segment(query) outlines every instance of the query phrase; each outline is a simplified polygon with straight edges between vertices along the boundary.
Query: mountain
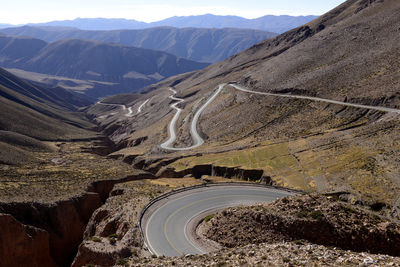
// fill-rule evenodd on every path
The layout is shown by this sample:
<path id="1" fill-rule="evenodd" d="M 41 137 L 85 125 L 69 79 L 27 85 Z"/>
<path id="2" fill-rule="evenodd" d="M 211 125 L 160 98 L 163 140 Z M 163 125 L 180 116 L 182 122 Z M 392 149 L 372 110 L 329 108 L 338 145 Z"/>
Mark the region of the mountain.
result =
<path id="1" fill-rule="evenodd" d="M 91 80 L 109 83 L 109 88 L 95 93 L 95 97 L 125 92 L 131 92 L 170 76 L 203 68 L 209 64 L 195 62 L 174 56 L 168 53 L 113 44 L 107 44 L 94 41 L 76 40 L 63 40 L 48 44 L 38 39 L 19 37 L 0 37 L 0 64 L 4 67 L 20 69 L 33 72 L 85 80 Z"/>
<path id="2" fill-rule="evenodd" d="M 399 22 L 400 2 L 396 0 L 349 0 L 316 20 L 271 39 L 264 41 L 237 55 L 196 72 L 170 78 L 148 88 L 139 99 L 125 104 L 135 106 L 148 100 L 142 113 L 128 120 L 124 127 L 117 127 L 113 121 L 104 119 L 106 112 L 93 105 L 88 111 L 120 146 L 131 146 L 130 152 L 120 151 L 123 156 L 135 155 L 135 162 L 154 171 L 155 163 L 164 168 L 155 170 L 171 177 L 177 177 L 191 173 L 201 177 L 201 170 L 206 168 L 227 173 L 231 170 L 243 169 L 260 170 L 273 184 L 313 192 L 343 192 L 365 203 L 382 202 L 390 208 L 400 202 L 400 137 L 398 113 L 373 110 L 366 108 L 346 106 L 344 102 L 387 108 L 400 109 L 400 52 L 398 48 L 400 41 Z M 175 112 L 171 106 L 171 85 L 177 93 L 175 97 L 184 100 L 176 106 L 182 109 L 176 122 L 177 139 L 172 145 L 176 148 L 202 144 L 198 147 L 182 151 L 169 151 L 159 146 L 168 140 L 168 129 Z M 202 113 L 196 126 L 205 143 L 197 142 L 190 134 L 193 128 L 191 124 L 196 111 L 211 97 L 211 101 Z M 303 97 L 314 97 L 340 101 L 340 104 L 307 99 Z M 220 86 L 225 83 L 234 83 L 248 89 L 241 91 L 230 85 Z M 296 95 L 304 98 L 292 98 Z M 264 95 L 270 93 L 279 95 Z"/>
<path id="3" fill-rule="evenodd" d="M 218 62 L 244 50 L 261 41 L 276 36 L 273 33 L 255 30 L 241 29 L 208 29 L 186 28 L 182 29 L 166 27 L 153 28 L 142 30 L 95 31 L 84 31 L 71 28 L 37 27 L 24 26 L 23 27 L 3 29 L 2 32 L 8 35 L 15 36 L 28 36 L 50 42 L 65 39 L 81 39 L 94 40 L 102 42 L 112 43 L 149 49 L 163 51 L 195 61 L 206 62 Z"/>
<path id="4" fill-rule="evenodd" d="M 211 14 L 205 14 L 207 15 L 173 17 L 157 22 L 151 23 L 152 26 L 168 26 L 180 28 L 186 27 L 207 28 L 240 28 L 261 30 L 271 32 L 282 33 L 311 21 L 318 16 L 291 16 L 285 15 L 277 16 L 269 15 L 254 19 L 247 19 L 236 16 L 219 16 Z"/>
<path id="5" fill-rule="evenodd" d="M 8 24 L 4 24 L 0 23 L 0 29 L 5 28 L 13 27 L 15 25 Z"/>
<path id="6" fill-rule="evenodd" d="M 164 26 L 183 28 L 193 27 L 198 28 L 239 28 L 252 29 L 278 33 L 282 33 L 306 23 L 318 17 L 316 16 L 291 16 L 285 15 L 277 16 L 269 15 L 254 19 L 248 19 L 237 16 L 222 16 L 210 14 L 204 14 L 206 15 L 173 17 L 150 23 L 141 22 L 134 20 L 118 19 L 92 18 L 78 18 L 74 20 L 57 21 L 35 24 L 27 24 L 30 26 L 60 26 L 73 27 L 85 30 L 110 30 L 133 29 L 141 29 Z"/>
<path id="7" fill-rule="evenodd" d="M 76 112 L 77 108 L 88 104 L 88 102 L 80 101 L 70 93 L 60 88 L 56 90 L 39 87 L 28 83 L 0 68 L 0 162 L 3 164 L 20 164 L 37 160 L 30 152 L 48 152 L 53 150 L 44 141 L 83 139 L 93 138 L 96 135 L 87 129 L 94 127 L 81 113 Z"/>
<path id="8" fill-rule="evenodd" d="M 84 30 L 105 30 L 132 29 L 139 29 L 146 28 L 148 24 L 147 23 L 134 20 L 120 19 L 115 19 L 93 18 L 77 18 L 73 20 L 53 21 L 52 22 L 33 24 L 35 23 L 28 24 L 28 26 L 57 26 L 78 28 Z"/>
<path id="9" fill-rule="evenodd" d="M 24 37 L 12 38 L 4 36 L 0 36 L 0 57 L 2 62 L 11 62 L 19 60 L 25 60 L 32 57 L 47 45 L 47 43 L 41 40 L 28 37 Z"/>

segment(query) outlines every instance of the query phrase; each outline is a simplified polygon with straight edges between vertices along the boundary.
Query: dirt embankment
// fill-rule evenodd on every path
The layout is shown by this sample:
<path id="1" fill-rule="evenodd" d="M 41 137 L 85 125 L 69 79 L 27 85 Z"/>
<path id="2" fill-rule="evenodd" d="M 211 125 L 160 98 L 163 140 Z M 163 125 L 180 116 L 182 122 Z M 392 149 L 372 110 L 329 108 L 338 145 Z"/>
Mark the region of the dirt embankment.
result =
<path id="1" fill-rule="evenodd" d="M 169 187 L 152 184 L 144 180 L 116 185 L 105 205 L 95 211 L 88 224 L 84 233 L 84 239 L 79 248 L 78 253 L 72 265 L 73 267 L 84 266 L 88 264 L 104 266 L 111 266 L 117 264 L 124 265 L 128 258 L 136 260 L 142 257 L 151 255 L 142 249 L 142 241 L 139 227 L 137 223 L 140 212 L 150 199 L 156 195 L 161 194 L 170 189 Z"/>
<path id="2" fill-rule="evenodd" d="M 138 175 L 116 180 L 94 182 L 88 187 L 87 192 L 81 195 L 70 199 L 58 201 L 50 204 L 36 203 L 0 203 L 0 256 L 2 266 L 69 266 L 75 257 L 79 245 L 82 241 L 86 226 L 94 211 L 104 204 L 115 184 L 139 179 L 152 178 L 153 176 L 144 172 Z"/>
<path id="3" fill-rule="evenodd" d="M 263 170 L 249 170 L 243 169 L 236 167 L 225 167 L 215 166 L 211 164 L 207 164 L 205 165 L 197 165 L 191 168 L 188 168 L 181 171 L 177 171 L 172 168 L 162 168 L 157 172 L 156 176 L 160 177 L 181 178 L 190 175 L 198 179 L 202 177 L 203 175 L 208 176 L 212 176 L 228 178 L 234 178 L 244 180 L 255 181 L 262 180 L 266 184 L 272 184 L 272 181 L 270 177 L 265 175 Z"/>
<path id="4" fill-rule="evenodd" d="M 371 212 L 339 201 L 334 197 L 329 197 L 314 195 L 306 195 L 284 198 L 270 204 L 257 206 L 250 208 L 233 208 L 218 213 L 215 217 L 205 224 L 205 235 L 210 239 L 218 242 L 227 247 L 233 247 L 256 243 L 292 241 L 301 239 L 325 246 L 333 246 L 360 252 L 366 252 L 396 256 L 400 256 L 400 225 L 378 216 Z"/>

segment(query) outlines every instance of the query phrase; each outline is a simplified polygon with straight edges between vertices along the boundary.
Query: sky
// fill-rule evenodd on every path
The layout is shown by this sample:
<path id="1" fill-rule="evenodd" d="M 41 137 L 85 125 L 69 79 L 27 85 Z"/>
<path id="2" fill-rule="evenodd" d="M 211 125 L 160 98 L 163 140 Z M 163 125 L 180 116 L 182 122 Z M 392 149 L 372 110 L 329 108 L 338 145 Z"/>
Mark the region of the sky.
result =
<path id="1" fill-rule="evenodd" d="M 344 0 L 200 0 L 196 1 L 184 0 L 0 0 L 2 2 L 0 13 L 0 23 L 17 24 L 45 22 L 56 20 L 67 20 L 74 19 L 79 17 L 84 18 L 123 18 L 149 22 L 161 20 L 169 17 L 176 16 L 201 15 L 209 13 L 217 15 L 235 15 L 247 18 L 255 18 L 267 15 L 321 15 L 326 12 L 344 2 Z"/>

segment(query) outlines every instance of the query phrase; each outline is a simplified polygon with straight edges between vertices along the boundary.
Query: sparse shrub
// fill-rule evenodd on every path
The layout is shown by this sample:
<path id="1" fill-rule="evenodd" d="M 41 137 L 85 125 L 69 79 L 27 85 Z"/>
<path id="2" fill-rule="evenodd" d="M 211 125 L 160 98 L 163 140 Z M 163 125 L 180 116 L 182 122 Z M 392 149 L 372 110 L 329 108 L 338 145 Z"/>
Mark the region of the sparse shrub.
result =
<path id="1" fill-rule="evenodd" d="M 124 258 L 119 258 L 116 262 L 117 265 L 128 266 L 128 260 Z"/>
<path id="2" fill-rule="evenodd" d="M 293 243 L 297 245 L 304 245 L 305 244 L 303 240 L 294 240 Z"/>
<path id="3" fill-rule="evenodd" d="M 98 237 L 94 236 L 89 239 L 90 240 L 96 242 L 102 242 L 102 239 Z"/>
<path id="4" fill-rule="evenodd" d="M 117 240 L 116 239 L 115 237 L 109 236 L 108 239 L 111 245 L 115 245 Z"/>
<path id="5" fill-rule="evenodd" d="M 139 254 L 137 250 L 138 249 L 132 249 L 132 256 L 137 257 L 139 256 Z"/>
<path id="6" fill-rule="evenodd" d="M 345 213 L 356 213 L 356 210 L 353 208 L 347 205 L 342 205 L 342 209 L 345 211 L 347 212 Z"/>
<path id="7" fill-rule="evenodd" d="M 213 217 L 214 219 L 214 216 L 216 215 L 212 214 L 210 215 L 209 215 L 204 218 L 204 222 L 209 222 Z"/>
<path id="8" fill-rule="evenodd" d="M 314 219 L 317 220 L 322 220 L 324 217 L 323 213 L 320 211 L 314 211 L 310 213 L 309 216 Z"/>
<path id="9" fill-rule="evenodd" d="M 307 212 L 305 211 L 300 211 L 296 213 L 296 217 L 301 218 L 306 218 L 307 216 Z"/>
<path id="10" fill-rule="evenodd" d="M 386 204 L 382 202 L 376 202 L 372 204 L 370 205 L 372 206 L 370 206 L 373 211 L 381 211 L 385 206 L 386 208 Z"/>

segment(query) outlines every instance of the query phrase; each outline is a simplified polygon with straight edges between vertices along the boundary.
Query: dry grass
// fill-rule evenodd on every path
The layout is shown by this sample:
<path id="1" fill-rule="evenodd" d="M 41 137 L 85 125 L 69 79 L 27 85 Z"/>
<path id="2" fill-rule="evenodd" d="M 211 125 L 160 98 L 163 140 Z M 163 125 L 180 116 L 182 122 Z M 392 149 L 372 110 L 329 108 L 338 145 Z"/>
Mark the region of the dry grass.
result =
<path id="1" fill-rule="evenodd" d="M 382 124 L 373 126 L 361 127 L 351 132 L 329 131 L 321 135 L 305 137 L 288 141 L 267 142 L 257 147 L 221 153 L 213 153 L 183 158 L 169 165 L 179 171 L 196 165 L 207 164 L 212 164 L 217 166 L 236 167 L 247 169 L 259 169 L 264 170 L 264 174 L 272 177 L 276 184 L 283 186 L 312 192 L 317 191 L 322 192 L 339 190 L 350 191 L 369 200 L 391 203 L 395 200 L 400 187 L 398 159 L 400 150 L 399 143 L 400 137 L 396 127 L 387 129 L 384 135 L 375 135 L 375 131 L 381 131 Z"/>
<path id="2" fill-rule="evenodd" d="M 18 166 L 0 165 L 0 201 L 29 201 L 50 202 L 75 196 L 84 191 L 90 182 L 100 180 L 108 180 L 126 177 L 137 172 L 130 166 L 120 161 L 109 159 L 89 152 L 95 145 L 91 142 L 59 143 L 56 142 L 51 145 L 56 145 L 57 150 L 49 153 L 37 152 L 33 153 L 40 163 L 29 163 L 22 166 Z"/>

